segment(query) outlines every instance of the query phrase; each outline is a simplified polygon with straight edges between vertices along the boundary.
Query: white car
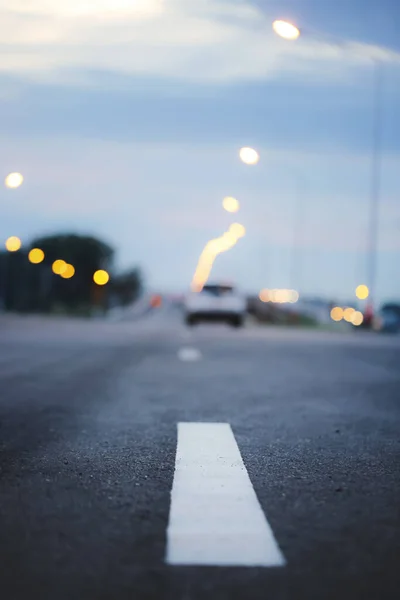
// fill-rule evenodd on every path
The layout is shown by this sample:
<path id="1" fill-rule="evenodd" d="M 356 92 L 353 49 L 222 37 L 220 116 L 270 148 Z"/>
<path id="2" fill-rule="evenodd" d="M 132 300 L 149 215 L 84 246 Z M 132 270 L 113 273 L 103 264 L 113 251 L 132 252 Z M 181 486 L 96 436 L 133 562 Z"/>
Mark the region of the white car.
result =
<path id="1" fill-rule="evenodd" d="M 186 298 L 184 303 L 186 323 L 191 326 L 201 321 L 210 321 L 227 322 L 236 327 L 242 326 L 244 322 L 247 307 L 245 298 L 238 294 L 231 285 L 219 284 L 206 284 L 200 292 L 191 292 Z"/>

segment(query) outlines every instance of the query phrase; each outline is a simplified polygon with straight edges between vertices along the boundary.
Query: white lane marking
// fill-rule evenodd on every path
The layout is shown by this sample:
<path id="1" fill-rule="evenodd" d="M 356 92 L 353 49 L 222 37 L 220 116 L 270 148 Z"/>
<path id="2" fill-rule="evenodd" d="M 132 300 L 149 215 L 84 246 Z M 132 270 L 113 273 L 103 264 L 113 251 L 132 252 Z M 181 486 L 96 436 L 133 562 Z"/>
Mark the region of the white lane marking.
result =
<path id="1" fill-rule="evenodd" d="M 265 567 L 284 566 L 285 559 L 278 546 L 271 528 L 265 517 L 243 462 L 230 425 L 226 423 L 179 423 L 174 480 L 171 495 L 171 503 L 167 536 L 166 562 L 173 565 L 242 566 L 261 566 Z"/>
<path id="2" fill-rule="evenodd" d="M 198 349 L 190 347 L 182 347 L 178 352 L 178 357 L 181 361 L 190 362 L 197 361 L 201 359 L 202 357 L 201 353 Z"/>

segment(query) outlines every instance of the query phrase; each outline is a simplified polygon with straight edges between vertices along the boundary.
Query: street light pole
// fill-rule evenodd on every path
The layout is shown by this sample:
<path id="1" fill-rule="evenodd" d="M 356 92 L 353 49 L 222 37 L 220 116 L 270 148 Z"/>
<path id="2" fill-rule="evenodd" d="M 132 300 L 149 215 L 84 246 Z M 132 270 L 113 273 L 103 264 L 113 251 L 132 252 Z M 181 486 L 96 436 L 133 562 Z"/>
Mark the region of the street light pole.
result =
<path id="1" fill-rule="evenodd" d="M 292 289 L 299 290 L 300 286 L 300 270 L 301 266 L 300 255 L 301 253 L 300 242 L 302 222 L 303 207 L 302 188 L 302 181 L 296 176 L 296 188 L 294 198 L 293 225 L 293 233 L 291 251 L 289 284 Z"/>
<path id="2" fill-rule="evenodd" d="M 370 206 L 367 257 L 368 257 L 367 268 L 367 275 L 370 293 L 368 305 L 371 314 L 373 311 L 376 300 L 376 284 L 378 241 L 380 204 L 381 196 L 382 131 L 383 115 L 383 66 L 381 61 L 374 59 L 373 80 L 374 92 L 372 146 Z"/>
<path id="3" fill-rule="evenodd" d="M 379 226 L 379 213 L 381 197 L 381 174 L 382 152 L 383 96 L 383 63 L 375 57 L 371 57 L 373 64 L 373 127 L 370 198 L 367 249 L 366 255 L 367 259 L 367 276 L 370 293 L 367 309 L 372 318 L 376 296 L 376 282 Z M 273 26 L 274 31 L 281 37 L 294 40 L 298 39 L 302 32 L 295 25 L 282 21 L 274 21 Z M 333 36 L 322 35 L 318 34 L 319 38 L 329 40 L 344 50 L 343 41 Z M 316 38 L 315 33 L 311 35 Z"/>

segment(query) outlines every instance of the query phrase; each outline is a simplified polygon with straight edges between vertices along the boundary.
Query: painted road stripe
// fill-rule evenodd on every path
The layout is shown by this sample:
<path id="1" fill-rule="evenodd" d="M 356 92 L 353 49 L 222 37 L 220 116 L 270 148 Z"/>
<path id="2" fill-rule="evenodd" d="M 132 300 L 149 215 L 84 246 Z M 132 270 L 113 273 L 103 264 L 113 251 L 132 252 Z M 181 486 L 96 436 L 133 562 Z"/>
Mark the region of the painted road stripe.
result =
<path id="1" fill-rule="evenodd" d="M 192 362 L 200 360 L 202 357 L 201 353 L 198 349 L 190 347 L 182 347 L 178 352 L 178 357 L 181 361 L 188 362 Z"/>
<path id="2" fill-rule="evenodd" d="M 226 423 L 179 423 L 174 480 L 171 495 L 171 502 L 167 540 L 166 562 L 173 565 L 236 566 L 261 566 L 265 567 L 284 566 L 285 560 L 278 546 L 270 526 L 264 515 L 243 462 L 230 425 Z"/>

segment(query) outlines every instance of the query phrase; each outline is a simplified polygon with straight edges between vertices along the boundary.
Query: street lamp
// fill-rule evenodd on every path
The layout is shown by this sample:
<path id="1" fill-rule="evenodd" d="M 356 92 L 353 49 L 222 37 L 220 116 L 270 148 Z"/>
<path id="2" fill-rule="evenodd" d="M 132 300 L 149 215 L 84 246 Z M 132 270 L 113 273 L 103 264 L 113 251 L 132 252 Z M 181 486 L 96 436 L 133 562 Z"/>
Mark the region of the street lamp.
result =
<path id="1" fill-rule="evenodd" d="M 372 315 L 374 307 L 376 288 L 377 258 L 378 242 L 379 216 L 379 210 L 381 198 L 381 183 L 382 141 L 382 121 L 383 113 L 382 109 L 383 91 L 383 64 L 377 57 L 370 56 L 374 68 L 373 79 L 373 116 L 371 170 L 370 197 L 368 234 L 367 268 L 369 287 L 369 303 L 366 311 Z M 301 31 L 294 25 L 285 21 L 274 21 L 272 27 L 276 34 L 285 39 L 296 39 L 301 36 Z M 341 49 L 345 49 L 342 40 L 336 39 L 329 35 L 329 40 Z"/>
<path id="2" fill-rule="evenodd" d="M 0 255 L 0 309 L 4 309 L 7 310 L 7 304 L 10 270 L 9 259 L 7 254 Z M 21 239 L 16 236 L 10 236 L 5 242 L 5 247 L 8 253 L 12 254 L 16 253 L 21 249 L 22 245 Z"/>
<path id="3" fill-rule="evenodd" d="M 22 243 L 20 239 L 16 236 L 11 236 L 6 240 L 5 245 L 7 251 L 10 252 L 16 252 L 21 249 Z"/>
<path id="4" fill-rule="evenodd" d="M 232 197 L 225 197 L 223 200 L 223 209 L 230 213 L 235 213 L 239 211 L 240 206 L 239 202 L 236 198 Z"/>
<path id="5" fill-rule="evenodd" d="M 276 34 L 285 39 L 290 40 L 295 40 L 299 38 L 301 33 L 297 27 L 291 23 L 283 20 L 275 20 L 272 26 Z"/>
<path id="6" fill-rule="evenodd" d="M 6 187 L 12 189 L 19 188 L 22 184 L 24 179 L 21 173 L 15 172 L 14 172 L 7 175 L 4 181 Z"/>
<path id="7" fill-rule="evenodd" d="M 94 273 L 93 277 L 93 281 L 99 286 L 103 286 L 107 284 L 110 278 L 110 277 L 107 271 L 103 270 L 98 270 Z"/>
<path id="8" fill-rule="evenodd" d="M 240 149 L 239 155 L 242 162 L 248 165 L 254 165 L 258 163 L 260 158 L 258 153 L 255 149 L 247 147 L 244 147 Z"/>

